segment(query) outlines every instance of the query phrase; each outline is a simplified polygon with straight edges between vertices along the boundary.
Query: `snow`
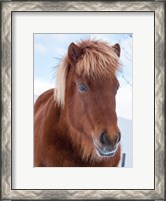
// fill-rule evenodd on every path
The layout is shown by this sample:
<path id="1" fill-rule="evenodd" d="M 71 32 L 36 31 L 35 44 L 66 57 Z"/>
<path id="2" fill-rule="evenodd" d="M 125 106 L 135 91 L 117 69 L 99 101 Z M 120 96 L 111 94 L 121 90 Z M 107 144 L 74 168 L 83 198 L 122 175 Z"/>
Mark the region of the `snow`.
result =
<path id="1" fill-rule="evenodd" d="M 133 164 L 133 151 L 132 147 L 133 143 L 132 130 L 132 120 L 126 119 L 127 118 L 118 117 L 118 125 L 121 132 L 121 160 L 119 164 L 120 168 L 121 167 L 122 163 L 122 157 L 124 153 L 126 155 L 125 160 L 125 166 L 123 167 L 132 168 Z"/>

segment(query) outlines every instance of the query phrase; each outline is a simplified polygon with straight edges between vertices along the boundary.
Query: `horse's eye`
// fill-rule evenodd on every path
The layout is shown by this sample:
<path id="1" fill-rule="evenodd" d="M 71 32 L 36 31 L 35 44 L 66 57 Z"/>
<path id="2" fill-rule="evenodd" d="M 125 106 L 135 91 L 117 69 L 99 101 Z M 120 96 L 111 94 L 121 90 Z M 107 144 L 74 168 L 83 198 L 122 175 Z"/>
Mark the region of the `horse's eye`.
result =
<path id="1" fill-rule="evenodd" d="M 87 90 L 87 86 L 84 84 L 79 84 L 79 90 L 82 92 L 86 92 Z"/>

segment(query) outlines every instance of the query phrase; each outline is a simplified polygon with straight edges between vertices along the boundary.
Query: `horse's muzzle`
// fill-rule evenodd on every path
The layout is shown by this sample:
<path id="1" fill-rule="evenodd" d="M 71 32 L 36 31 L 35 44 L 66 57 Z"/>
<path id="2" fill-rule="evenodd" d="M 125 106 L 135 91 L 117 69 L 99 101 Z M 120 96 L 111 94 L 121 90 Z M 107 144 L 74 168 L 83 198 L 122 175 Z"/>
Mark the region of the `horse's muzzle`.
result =
<path id="1" fill-rule="evenodd" d="M 118 148 L 119 144 L 118 142 L 113 148 L 109 146 L 105 146 L 101 148 L 102 147 L 99 147 L 95 142 L 95 147 L 98 155 L 102 157 L 113 157 L 115 154 Z"/>
<path id="2" fill-rule="evenodd" d="M 101 133 L 100 131 L 100 134 L 97 140 L 93 140 L 96 150 L 97 154 L 102 157 L 113 157 L 115 154 L 118 148 L 120 140 L 121 140 L 121 134 L 119 130 L 116 135 L 115 133 L 113 136 L 114 137 L 109 137 L 108 133 L 105 131 L 103 129 Z"/>

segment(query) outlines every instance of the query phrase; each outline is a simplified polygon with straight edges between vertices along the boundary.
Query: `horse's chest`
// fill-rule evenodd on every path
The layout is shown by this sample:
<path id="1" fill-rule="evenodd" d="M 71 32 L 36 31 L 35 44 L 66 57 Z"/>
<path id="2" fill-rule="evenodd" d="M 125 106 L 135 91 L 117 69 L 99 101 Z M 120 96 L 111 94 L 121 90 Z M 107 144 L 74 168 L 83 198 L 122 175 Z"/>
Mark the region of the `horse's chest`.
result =
<path id="1" fill-rule="evenodd" d="M 89 163 L 83 160 L 82 160 L 81 156 L 79 156 L 78 152 L 71 147 L 69 146 L 66 147 L 54 145 L 55 146 L 47 148 L 47 153 L 45 152 L 43 159 L 43 166 L 52 167 L 83 167 L 92 166 Z"/>

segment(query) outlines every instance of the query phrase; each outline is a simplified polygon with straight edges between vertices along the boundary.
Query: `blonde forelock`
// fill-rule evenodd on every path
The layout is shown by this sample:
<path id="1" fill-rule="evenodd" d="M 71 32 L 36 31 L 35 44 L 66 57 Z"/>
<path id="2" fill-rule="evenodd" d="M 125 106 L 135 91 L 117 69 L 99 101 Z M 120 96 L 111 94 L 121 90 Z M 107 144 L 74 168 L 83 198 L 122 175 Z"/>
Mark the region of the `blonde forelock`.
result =
<path id="1" fill-rule="evenodd" d="M 78 43 L 77 46 L 82 49 L 82 54 L 78 61 L 76 65 L 76 73 L 80 76 L 86 76 L 96 78 L 104 78 L 111 79 L 115 77 L 115 73 L 119 66 L 119 58 L 115 52 L 113 47 L 109 45 L 105 42 L 94 40 L 85 40 Z M 60 65 L 58 71 L 56 80 L 56 84 L 55 97 L 56 101 L 60 106 L 64 106 L 65 97 L 66 79 L 68 71 L 69 61 L 68 57 L 66 56 L 65 56 Z"/>

